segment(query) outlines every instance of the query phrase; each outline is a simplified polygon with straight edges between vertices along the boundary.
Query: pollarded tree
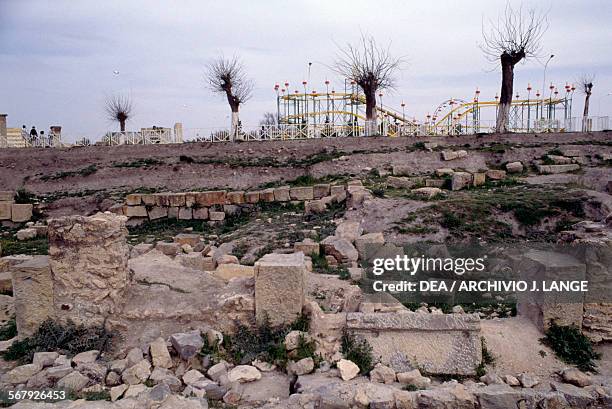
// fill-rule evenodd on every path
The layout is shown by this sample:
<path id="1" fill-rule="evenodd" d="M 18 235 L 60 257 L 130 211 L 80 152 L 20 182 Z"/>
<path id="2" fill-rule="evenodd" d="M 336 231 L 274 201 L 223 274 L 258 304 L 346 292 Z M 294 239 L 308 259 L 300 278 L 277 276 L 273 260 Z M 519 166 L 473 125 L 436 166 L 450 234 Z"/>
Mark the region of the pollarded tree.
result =
<path id="1" fill-rule="evenodd" d="M 594 85 L 593 82 L 595 78 L 594 75 L 583 75 L 579 81 L 579 90 L 585 94 L 585 100 L 584 105 L 583 118 L 587 118 L 589 115 L 589 108 L 590 98 L 592 94 L 592 90 Z"/>
<path id="2" fill-rule="evenodd" d="M 115 95 L 106 99 L 105 108 L 109 120 L 118 122 L 120 126 L 120 131 L 124 133 L 126 123 L 133 115 L 133 105 L 131 100 L 129 96 Z"/>
<path id="3" fill-rule="evenodd" d="M 547 28 L 546 14 L 539 14 L 534 10 L 530 10 L 525 14 L 521 8 L 514 10 L 508 1 L 504 12 L 498 18 L 497 22 L 491 21 L 488 33 L 483 25 L 483 42 L 481 48 L 488 59 L 501 65 L 502 79 L 500 99 L 496 124 L 496 133 L 508 133 L 509 125 L 509 116 L 512 100 L 513 91 L 514 69 L 515 65 L 521 61 L 537 55 L 541 48 L 541 40 Z"/>
<path id="4" fill-rule="evenodd" d="M 366 128 L 366 135 L 372 134 L 377 128 L 376 97 L 377 92 L 386 89 L 393 89 L 395 84 L 395 76 L 402 63 L 403 59 L 392 56 L 388 47 L 384 48 L 378 45 L 373 37 L 362 35 L 361 40 L 358 44 L 348 44 L 343 48 L 339 48 L 339 52 L 333 67 L 334 71 L 361 87 L 364 93 L 366 105 L 366 120 L 370 123 Z"/>
<path id="5" fill-rule="evenodd" d="M 230 140 L 234 142 L 239 130 L 239 107 L 251 97 L 253 88 L 253 81 L 247 78 L 245 67 L 241 61 L 235 56 L 229 59 L 222 56 L 208 63 L 206 74 L 206 79 L 210 88 L 213 92 L 225 94 L 231 109 L 231 131 Z"/>
<path id="6" fill-rule="evenodd" d="M 265 112 L 262 118 L 259 123 L 260 126 L 270 126 L 277 125 L 277 115 L 271 112 Z"/>

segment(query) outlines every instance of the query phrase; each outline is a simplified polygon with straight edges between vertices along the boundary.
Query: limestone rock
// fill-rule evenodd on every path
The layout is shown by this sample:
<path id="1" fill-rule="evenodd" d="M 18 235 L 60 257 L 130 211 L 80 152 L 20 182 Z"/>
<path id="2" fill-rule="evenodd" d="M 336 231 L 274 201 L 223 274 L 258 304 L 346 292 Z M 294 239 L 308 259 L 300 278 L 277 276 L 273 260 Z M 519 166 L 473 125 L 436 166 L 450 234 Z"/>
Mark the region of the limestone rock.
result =
<path id="1" fill-rule="evenodd" d="M 228 378 L 230 382 L 237 382 L 242 383 L 255 381 L 261 378 L 261 374 L 259 370 L 253 366 L 247 365 L 238 365 L 230 370 L 228 374 Z"/>
<path id="2" fill-rule="evenodd" d="M 420 188 L 414 189 L 410 192 L 420 197 L 426 198 L 427 199 L 431 199 L 442 193 L 442 191 L 440 188 L 432 187 L 424 187 Z"/>
<path id="3" fill-rule="evenodd" d="M 593 384 L 592 378 L 583 372 L 576 368 L 567 368 L 562 371 L 562 377 L 564 382 L 572 384 L 576 386 L 583 387 Z"/>
<path id="4" fill-rule="evenodd" d="M 173 364 L 170 354 L 167 347 L 166 342 L 163 338 L 159 337 L 150 344 L 150 353 L 152 361 L 153 366 L 157 367 L 168 368 L 172 368 Z"/>
<path id="5" fill-rule="evenodd" d="M 451 179 L 451 190 L 456 191 L 468 187 L 472 184 L 473 175 L 467 172 L 454 172 Z"/>
<path id="6" fill-rule="evenodd" d="M 121 375 L 116 372 L 112 371 L 110 371 L 107 375 L 105 379 L 105 382 L 107 386 L 113 387 L 118 385 L 121 384 Z"/>
<path id="7" fill-rule="evenodd" d="M 306 272 L 306 266 L 303 253 L 283 254 L 272 253 L 264 256 L 255 263 L 255 309 L 257 322 L 269 321 L 272 326 L 289 324 L 293 322 L 301 313 L 305 295 L 305 288 L 304 279 Z"/>
<path id="8" fill-rule="evenodd" d="M 214 275 L 226 281 L 236 277 L 245 277 L 249 278 L 254 276 L 254 272 L 255 270 L 253 266 L 249 266 L 232 263 L 228 263 L 224 264 L 219 264 L 214 272 Z"/>
<path id="9" fill-rule="evenodd" d="M 176 242 L 171 243 L 160 241 L 156 244 L 155 248 L 164 254 L 171 257 L 175 256 L 181 252 L 181 245 L 178 243 L 174 243 Z"/>
<path id="10" fill-rule="evenodd" d="M 59 353 L 55 352 L 36 352 L 33 357 L 32 363 L 39 366 L 43 368 L 54 365 L 55 360 L 59 357 Z"/>
<path id="11" fill-rule="evenodd" d="M 72 358 L 72 362 L 76 365 L 78 366 L 84 364 L 90 363 L 94 363 L 100 354 L 100 351 L 96 350 L 91 350 L 89 351 L 83 352 L 76 355 Z"/>
<path id="12" fill-rule="evenodd" d="M 503 377 L 503 381 L 510 386 L 520 386 L 520 382 L 515 376 L 509 375 L 504 375 Z"/>
<path id="13" fill-rule="evenodd" d="M 435 175 L 439 177 L 450 176 L 454 173 L 454 170 L 451 168 L 439 168 L 435 170 Z"/>
<path id="14" fill-rule="evenodd" d="M 321 241 L 325 254 L 333 256 L 339 263 L 347 263 L 358 260 L 358 253 L 356 249 L 349 240 L 342 238 L 334 236 L 330 236 Z"/>
<path id="15" fill-rule="evenodd" d="M 208 369 L 207 374 L 213 381 L 218 382 L 222 377 L 227 375 L 229 366 L 227 362 L 223 361 L 221 361 Z"/>
<path id="16" fill-rule="evenodd" d="M 492 180 L 502 180 L 506 178 L 506 171 L 502 170 L 495 170 L 491 169 L 486 172 L 486 178 Z"/>
<path id="17" fill-rule="evenodd" d="M 110 396 L 112 403 L 121 397 L 122 397 L 129 387 L 129 386 L 125 384 L 121 384 L 110 389 Z"/>
<path id="18" fill-rule="evenodd" d="M 287 370 L 289 374 L 294 374 L 299 376 L 304 375 L 310 373 L 314 370 L 314 362 L 312 358 L 308 357 L 309 358 L 304 358 L 296 362 L 290 360 Z"/>
<path id="19" fill-rule="evenodd" d="M 521 384 L 524 388 L 531 388 L 539 384 L 539 379 L 536 377 L 529 374 L 523 373 L 517 377 Z"/>
<path id="20" fill-rule="evenodd" d="M 318 255 L 320 252 L 320 245 L 316 242 L 309 238 L 305 238 L 302 242 L 296 242 L 294 245 L 294 249 L 296 252 L 300 251 L 304 253 L 304 255 L 310 256 L 313 255 Z"/>
<path id="21" fill-rule="evenodd" d="M 431 381 L 430 378 L 425 377 L 421 375 L 420 371 L 417 369 L 415 369 L 410 371 L 397 373 L 397 378 L 399 382 L 405 385 L 413 385 L 419 388 L 425 388 L 430 385 Z"/>
<path id="22" fill-rule="evenodd" d="M 486 384 L 486 385 L 499 384 L 503 384 L 504 382 L 501 377 L 500 377 L 496 374 L 492 372 L 490 372 L 480 377 L 480 381 Z"/>
<path id="23" fill-rule="evenodd" d="M 2 377 L 2 382 L 6 383 L 15 384 L 26 383 L 29 379 L 31 377 L 41 371 L 41 367 L 36 364 L 25 364 L 27 365 L 18 366 L 14 368 L 7 373 Z"/>
<path id="24" fill-rule="evenodd" d="M 373 382 L 388 384 L 395 383 L 396 377 L 395 371 L 391 368 L 381 364 L 377 363 L 370 373 L 370 380 Z"/>
<path id="25" fill-rule="evenodd" d="M 57 389 L 64 390 L 79 391 L 86 387 L 89 382 L 89 378 L 83 375 L 77 371 L 73 371 L 59 380 L 56 385 Z"/>
<path id="26" fill-rule="evenodd" d="M 509 173 L 519 173 L 523 172 L 523 165 L 520 161 L 516 161 L 514 162 L 510 162 L 505 165 L 506 169 Z"/>
<path id="27" fill-rule="evenodd" d="M 349 360 L 344 359 L 340 359 L 336 364 L 336 365 L 340 372 L 340 377 L 345 381 L 351 380 L 356 377 L 359 373 L 360 369 L 356 364 Z"/>
<path id="28" fill-rule="evenodd" d="M 151 374 L 151 365 L 145 358 L 138 363 L 128 368 L 123 372 L 122 377 L 124 382 L 130 385 L 134 385 L 145 382 Z"/>
<path id="29" fill-rule="evenodd" d="M 301 331 L 293 330 L 288 333 L 285 337 L 284 342 L 285 347 L 287 351 L 292 351 L 298 348 L 300 340 L 300 338 L 304 338 L 307 342 L 311 339 L 307 333 Z"/>
<path id="30" fill-rule="evenodd" d="M 201 349 L 203 345 L 203 340 L 199 331 L 195 330 L 187 333 L 177 333 L 170 336 L 170 340 L 172 345 L 182 359 L 187 360 L 193 358 Z"/>
<path id="31" fill-rule="evenodd" d="M 126 359 L 126 363 L 124 369 L 127 367 L 130 367 L 141 361 L 144 357 L 143 352 L 140 348 L 134 347 L 136 348 L 131 348 L 127 353 L 125 359 Z"/>
<path id="32" fill-rule="evenodd" d="M 442 152 L 442 157 L 444 161 L 448 161 L 463 158 L 467 156 L 467 151 L 463 150 L 453 151 L 446 150 Z"/>
<path id="33" fill-rule="evenodd" d="M 372 254 L 372 251 L 376 250 L 380 246 L 384 245 L 385 241 L 384 236 L 382 232 L 376 232 L 372 233 L 369 233 L 362 235 L 355 239 L 355 246 L 358 252 L 359 256 L 362 260 L 367 259 L 368 256 Z"/>
<path id="34" fill-rule="evenodd" d="M 17 240 L 21 241 L 30 240 L 36 238 L 37 234 L 37 230 L 32 228 L 25 228 L 27 229 L 22 229 L 17 232 L 16 235 Z"/>
<path id="35" fill-rule="evenodd" d="M 34 256 L 14 265 L 11 269 L 12 279 L 13 300 L 16 319 L 17 331 L 20 338 L 31 336 L 35 333 L 40 325 L 44 321 L 53 313 L 54 291 L 53 286 L 54 286 L 49 265 L 49 258 L 46 256 Z"/>

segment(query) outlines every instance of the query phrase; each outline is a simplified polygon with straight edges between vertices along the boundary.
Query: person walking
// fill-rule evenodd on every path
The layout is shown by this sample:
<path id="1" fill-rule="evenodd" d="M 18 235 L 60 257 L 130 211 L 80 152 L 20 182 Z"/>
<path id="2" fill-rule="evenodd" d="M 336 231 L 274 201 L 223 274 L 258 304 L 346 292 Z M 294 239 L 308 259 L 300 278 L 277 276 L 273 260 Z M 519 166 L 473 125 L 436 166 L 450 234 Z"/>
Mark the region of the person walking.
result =
<path id="1" fill-rule="evenodd" d="M 26 126 L 27 125 L 23 125 L 21 131 L 21 136 L 23 140 L 27 143 L 29 143 L 31 142 L 30 139 Z"/>

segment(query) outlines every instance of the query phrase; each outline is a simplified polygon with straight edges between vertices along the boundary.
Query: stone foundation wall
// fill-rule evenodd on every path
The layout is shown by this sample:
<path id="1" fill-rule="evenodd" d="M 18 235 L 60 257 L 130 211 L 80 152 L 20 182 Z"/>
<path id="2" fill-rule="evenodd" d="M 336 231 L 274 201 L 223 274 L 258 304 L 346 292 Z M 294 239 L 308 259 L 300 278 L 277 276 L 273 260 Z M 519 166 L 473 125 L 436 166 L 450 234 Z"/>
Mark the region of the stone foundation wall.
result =
<path id="1" fill-rule="evenodd" d="M 347 313 L 347 329 L 366 339 L 373 348 L 373 355 L 381 358 L 381 362 L 397 371 L 405 371 L 417 366 L 431 374 L 448 374 L 473 375 L 482 358 L 482 351 L 480 335 L 480 320 L 476 314 L 430 314 L 407 312 L 368 313 Z"/>
<path id="2" fill-rule="evenodd" d="M 125 302 L 125 293 L 130 280 L 128 260 L 127 230 L 125 226 L 126 218 L 108 213 L 99 213 L 93 216 L 71 216 L 49 220 L 49 254 L 53 285 L 54 310 L 58 319 L 62 320 L 71 319 L 78 323 L 99 324 L 109 316 L 119 311 Z"/>
<path id="3" fill-rule="evenodd" d="M 331 200 L 335 198 L 343 200 L 346 195 L 346 185 L 317 184 L 313 186 L 297 187 L 284 186 L 256 191 L 229 191 L 223 190 L 199 192 L 173 193 L 139 194 L 131 194 L 127 196 L 124 205 L 116 207 L 113 211 L 131 218 L 147 218 L 151 220 L 163 218 L 171 218 L 187 220 L 191 219 L 217 221 L 223 221 L 228 214 L 232 214 L 237 206 L 250 205 L 262 202 L 289 202 L 296 201 L 305 202 L 310 206 L 316 207 L 319 203 L 323 208 Z"/>

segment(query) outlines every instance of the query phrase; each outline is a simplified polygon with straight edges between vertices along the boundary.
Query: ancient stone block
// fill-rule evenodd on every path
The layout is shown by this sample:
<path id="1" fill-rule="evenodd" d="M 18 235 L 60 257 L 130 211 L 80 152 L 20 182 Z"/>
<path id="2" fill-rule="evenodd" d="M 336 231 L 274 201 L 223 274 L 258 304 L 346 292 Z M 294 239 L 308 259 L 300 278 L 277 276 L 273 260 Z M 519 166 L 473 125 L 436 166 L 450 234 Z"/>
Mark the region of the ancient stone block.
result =
<path id="1" fill-rule="evenodd" d="M 549 327 L 551 321 L 555 321 L 559 325 L 574 325 L 581 329 L 583 317 L 583 298 L 578 292 L 570 294 L 559 292 L 531 292 L 519 292 L 517 307 L 519 315 L 529 318 L 542 332 Z M 568 254 L 550 251 L 530 250 L 518 260 L 514 270 L 521 272 L 520 279 L 529 282 L 535 281 L 539 283 L 563 280 L 580 281 L 585 280 L 586 264 Z"/>
<path id="2" fill-rule="evenodd" d="M 150 220 L 154 220 L 167 217 L 168 215 L 168 209 L 167 207 L 157 206 L 152 206 L 148 211 L 148 215 Z"/>
<path id="3" fill-rule="evenodd" d="M 452 176 L 451 183 L 451 190 L 455 191 L 456 190 L 460 190 L 464 188 L 469 187 L 472 182 L 472 174 L 465 172 L 454 172 Z"/>
<path id="4" fill-rule="evenodd" d="M 260 192 L 258 191 L 252 191 L 250 192 L 245 192 L 245 201 L 248 203 L 252 203 L 252 204 L 260 202 L 259 201 Z"/>
<path id="5" fill-rule="evenodd" d="M 0 191 L 0 202 L 13 202 L 14 200 L 15 192 L 13 191 Z"/>
<path id="6" fill-rule="evenodd" d="M 575 164 L 563 164 L 561 165 L 537 165 L 538 172 L 542 174 L 552 174 L 565 173 L 579 170 L 581 165 Z"/>
<path id="7" fill-rule="evenodd" d="M 486 180 L 486 173 L 484 172 L 476 172 L 472 174 L 473 178 L 473 186 L 481 186 L 485 184 Z"/>
<path id="8" fill-rule="evenodd" d="M 325 254 L 332 256 L 336 259 L 338 263 L 348 263 L 353 261 L 357 261 L 358 257 L 358 252 L 349 240 L 342 238 L 334 236 L 329 236 L 320 243 L 323 247 Z"/>
<path id="9" fill-rule="evenodd" d="M 225 218 L 225 212 L 219 211 L 209 211 L 209 219 L 212 221 L 223 221 Z"/>
<path id="10" fill-rule="evenodd" d="M 190 246 L 195 247 L 202 240 L 202 236 L 198 234 L 186 233 L 181 233 L 174 236 L 173 240 L 175 243 L 179 243 L 181 245 L 185 244 L 189 244 Z"/>
<path id="11" fill-rule="evenodd" d="M 261 191 L 259 197 L 260 201 L 269 202 L 273 202 L 275 199 L 274 193 L 274 189 L 272 188 L 271 188 Z"/>
<path id="12" fill-rule="evenodd" d="M 193 219 L 200 220 L 207 220 L 209 217 L 209 209 L 205 207 L 197 207 L 193 209 Z"/>
<path id="13" fill-rule="evenodd" d="M 319 199 L 323 197 L 331 195 L 330 194 L 330 184 L 317 184 L 313 186 L 313 194 L 315 199 Z"/>
<path id="14" fill-rule="evenodd" d="M 428 187 L 432 187 L 441 188 L 444 186 L 445 182 L 445 180 L 443 179 L 426 179 L 425 182 L 425 186 Z"/>
<path id="15" fill-rule="evenodd" d="M 196 203 L 196 198 L 197 192 L 186 192 L 185 195 L 185 206 L 188 207 L 194 207 L 194 206 Z"/>
<path id="16" fill-rule="evenodd" d="M 167 199 L 168 201 L 168 206 L 177 207 L 185 206 L 186 204 L 186 195 L 183 193 L 172 193 L 174 194 L 169 194 Z"/>
<path id="17" fill-rule="evenodd" d="M 345 200 L 347 196 L 346 187 L 343 185 L 332 185 L 330 188 L 330 194 L 333 199 L 337 202 L 341 202 Z"/>
<path id="18" fill-rule="evenodd" d="M 245 203 L 245 200 L 244 191 L 232 191 L 227 193 L 226 198 L 229 204 L 241 204 Z"/>
<path id="19" fill-rule="evenodd" d="M 363 232 L 363 228 L 359 221 L 344 221 L 337 225 L 335 232 L 335 236 L 347 239 L 351 242 L 354 242 L 356 238 L 360 236 Z"/>
<path id="20" fill-rule="evenodd" d="M 579 149 L 565 148 L 560 148 L 562 155 L 568 157 L 576 157 L 581 156 L 581 152 Z"/>
<path id="21" fill-rule="evenodd" d="M 128 194 L 126 197 L 126 204 L 130 206 L 134 206 L 141 205 L 142 203 L 142 195 L 140 194 Z"/>
<path id="22" fill-rule="evenodd" d="M 392 367 L 398 362 L 407 361 L 431 374 L 446 374 L 473 375 L 481 360 L 480 322 L 477 314 L 422 314 L 411 312 L 379 312 L 375 313 L 347 313 L 347 328 L 368 341 L 373 349 L 373 355 L 381 358 L 382 364 Z M 398 372 L 403 368 L 393 368 Z"/>
<path id="23" fill-rule="evenodd" d="M 50 266 L 53 277 L 53 292 L 56 317 L 63 320 L 70 318 L 77 322 L 101 323 L 107 317 L 118 312 L 125 302 L 125 294 L 129 281 L 127 231 L 125 224 L 127 217 L 106 213 L 99 213 L 90 217 L 80 216 L 73 216 L 49 219 L 49 254 Z"/>
<path id="24" fill-rule="evenodd" d="M 32 204 L 17 204 L 13 203 L 11 207 L 11 220 L 14 222 L 25 222 L 30 220 L 32 216 L 33 206 Z"/>
<path id="25" fill-rule="evenodd" d="M 211 269 L 209 264 L 205 259 L 200 252 L 192 252 L 190 253 L 177 255 L 176 260 L 184 266 L 190 268 L 197 270 L 204 271 L 209 271 L 214 270 L 214 265 Z"/>
<path id="26" fill-rule="evenodd" d="M 219 264 L 214 272 L 214 275 L 228 282 L 231 278 L 240 277 L 254 277 L 254 266 L 248 266 L 244 265 L 229 263 Z"/>
<path id="27" fill-rule="evenodd" d="M 442 189 L 435 187 L 424 187 L 420 188 L 411 190 L 411 194 L 412 193 L 416 195 L 427 199 L 431 199 L 438 195 L 442 193 Z"/>
<path id="28" fill-rule="evenodd" d="M 519 173 L 523 172 L 523 164 L 519 161 L 514 161 L 516 162 L 511 162 L 506 164 L 505 166 L 508 173 Z"/>
<path id="29" fill-rule="evenodd" d="M 374 254 L 371 252 L 384 244 L 385 242 L 384 236 L 382 232 L 377 232 L 375 233 L 370 233 L 360 236 L 356 238 L 354 243 L 359 255 L 360 259 L 367 259 L 368 255 Z"/>
<path id="30" fill-rule="evenodd" d="M 275 201 L 284 202 L 289 201 L 290 199 L 290 193 L 289 195 L 290 187 L 288 186 L 280 186 L 282 187 L 275 188 L 274 191 L 274 195 Z"/>
<path id="31" fill-rule="evenodd" d="M 490 179 L 491 180 L 502 180 L 506 178 L 506 171 L 502 170 L 495 170 L 491 169 L 486 172 L 486 178 Z"/>
<path id="32" fill-rule="evenodd" d="M 175 207 L 168 207 L 168 211 L 167 218 L 170 219 L 178 219 L 179 217 L 179 208 Z"/>
<path id="33" fill-rule="evenodd" d="M 130 217 L 147 217 L 148 215 L 147 210 L 145 206 L 126 206 L 124 210 L 125 216 Z"/>
<path id="34" fill-rule="evenodd" d="M 409 176 L 413 173 L 414 167 L 407 165 L 397 164 L 392 166 L 392 174 L 395 176 Z"/>
<path id="35" fill-rule="evenodd" d="M 294 187 L 290 189 L 290 198 L 293 200 L 301 200 L 299 201 L 308 200 L 313 200 L 314 198 L 314 190 L 312 186 L 308 186 L 304 187 Z"/>
<path id="36" fill-rule="evenodd" d="M 455 171 L 451 168 L 437 168 L 435 172 L 436 176 L 441 177 L 447 176 L 451 176 L 454 172 Z"/>
<path id="37" fill-rule="evenodd" d="M 449 151 L 447 150 L 442 152 L 442 157 L 444 161 L 448 161 L 463 158 L 467 156 L 467 151 L 463 150 L 453 151 Z"/>
<path id="38" fill-rule="evenodd" d="M 261 323 L 268 319 L 272 326 L 290 324 L 301 314 L 304 301 L 304 294 L 305 290 L 304 279 L 306 272 L 304 257 L 303 253 L 283 254 L 276 254 L 272 253 L 264 256 L 255 263 L 255 298 L 256 320 Z"/>
<path id="39" fill-rule="evenodd" d="M 301 242 L 296 242 L 294 245 L 294 249 L 296 252 L 300 251 L 304 253 L 304 254 L 308 256 L 313 255 L 318 255 L 320 252 L 320 244 L 308 238 L 306 238 Z"/>
<path id="40" fill-rule="evenodd" d="M 214 205 L 222 205 L 226 203 L 226 191 L 209 191 L 207 192 L 202 192 L 196 193 L 195 197 L 196 199 L 196 203 L 201 206 L 206 206 L 208 207 Z"/>
<path id="41" fill-rule="evenodd" d="M 557 165 L 570 164 L 572 163 L 572 159 L 568 157 L 556 155 L 546 155 L 547 159 L 552 162 L 552 163 Z"/>
<path id="42" fill-rule="evenodd" d="M 12 282 L 15 312 L 17 328 L 19 337 L 22 338 L 33 335 L 44 320 L 53 315 L 53 283 L 49 266 L 49 260 L 47 256 L 36 256 L 12 267 Z"/>
<path id="43" fill-rule="evenodd" d="M 0 202 L 0 220 L 10 220 L 11 218 L 12 212 L 11 214 L 12 206 L 12 202 Z"/>
<path id="44" fill-rule="evenodd" d="M 406 177 L 390 176 L 387 179 L 387 185 L 394 188 L 401 189 L 410 189 L 416 186 L 417 183 L 414 179 Z"/>
<path id="45" fill-rule="evenodd" d="M 152 206 L 156 204 L 156 196 L 153 194 L 142 194 L 141 197 L 142 203 L 147 206 Z"/>
<path id="46" fill-rule="evenodd" d="M 192 208 L 183 207 L 179 207 L 178 214 L 178 219 L 183 220 L 191 220 L 193 217 L 193 212 Z"/>
<path id="47" fill-rule="evenodd" d="M 304 210 L 305 214 L 316 214 L 323 213 L 327 210 L 326 203 L 324 200 L 320 199 L 319 200 L 315 200 L 305 201 L 304 204 Z"/>

